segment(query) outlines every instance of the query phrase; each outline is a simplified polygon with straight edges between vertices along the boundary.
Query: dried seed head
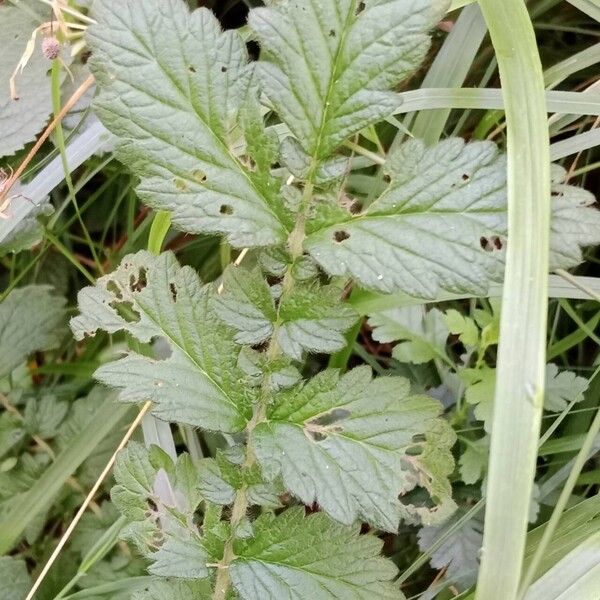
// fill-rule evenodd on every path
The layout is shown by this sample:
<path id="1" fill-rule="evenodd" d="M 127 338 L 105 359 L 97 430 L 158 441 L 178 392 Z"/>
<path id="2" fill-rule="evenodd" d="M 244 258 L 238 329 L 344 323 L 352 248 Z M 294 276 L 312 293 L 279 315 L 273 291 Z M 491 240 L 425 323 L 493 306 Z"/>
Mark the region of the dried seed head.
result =
<path id="1" fill-rule="evenodd" d="M 47 60 L 52 60 L 58 57 L 60 50 L 60 42 L 54 37 L 48 37 L 43 39 L 42 44 L 42 53 Z"/>

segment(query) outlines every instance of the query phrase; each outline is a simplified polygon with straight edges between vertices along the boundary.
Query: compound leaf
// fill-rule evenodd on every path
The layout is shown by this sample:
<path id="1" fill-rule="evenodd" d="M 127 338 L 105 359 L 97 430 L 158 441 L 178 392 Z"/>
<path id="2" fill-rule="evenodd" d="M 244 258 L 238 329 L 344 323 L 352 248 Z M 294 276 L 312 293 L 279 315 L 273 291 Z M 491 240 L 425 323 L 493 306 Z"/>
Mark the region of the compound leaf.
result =
<path id="1" fill-rule="evenodd" d="M 156 257 L 145 251 L 125 257 L 116 271 L 99 279 L 95 286 L 83 289 L 78 296 L 81 315 L 71 320 L 71 327 L 78 340 L 102 330 L 112 334 L 123 329 L 142 343 L 147 343 L 157 337 L 166 340 L 171 351 L 169 358 L 159 360 L 133 353 L 122 359 L 104 365 L 96 373 L 96 378 L 107 385 L 121 389 L 120 399 L 129 402 L 153 400 L 153 413 L 160 418 L 214 430 L 233 432 L 243 429 L 251 412 L 250 406 L 254 392 L 243 385 L 244 374 L 237 366 L 238 349 L 233 340 L 233 333 L 217 320 L 210 306 L 210 286 L 202 286 L 196 273 L 190 267 L 180 267 L 172 252 Z"/>
<path id="2" fill-rule="evenodd" d="M 200 474 L 199 490 L 203 497 L 214 504 L 225 505 L 233 503 L 236 491 L 244 487 L 246 496 L 250 504 L 277 508 L 282 505 L 278 497 L 285 492 L 279 482 L 265 482 L 257 465 L 249 469 L 243 469 L 244 456 L 243 449 L 229 448 L 227 452 L 217 451 L 216 458 L 203 459 L 199 464 Z"/>
<path id="3" fill-rule="evenodd" d="M 420 364 L 436 359 L 441 359 L 449 363 L 450 360 L 446 352 L 446 344 L 449 333 L 442 314 L 439 310 L 433 309 L 426 313 L 421 306 L 411 306 L 375 313 L 370 317 L 369 323 L 373 328 L 372 336 L 374 340 L 384 343 L 402 341 L 393 348 L 393 357 L 402 362 Z"/>
<path id="4" fill-rule="evenodd" d="M 97 79 L 100 92 L 95 104 L 96 112 L 103 122 L 119 139 L 117 156 L 142 179 L 137 191 L 143 200 L 153 207 L 171 212 L 174 225 L 188 232 L 216 232 L 226 234 L 230 242 L 238 247 L 274 244 L 285 240 L 285 230 L 274 211 L 279 198 L 264 178 L 240 162 L 234 153 L 237 116 L 246 96 L 251 75 L 246 48 L 237 31 L 223 32 L 212 12 L 203 7 L 191 13 L 182 0 L 125 0 L 117 5 L 110 0 L 94 2 L 94 17 L 99 24 L 90 28 L 88 39 L 93 55 L 91 66 Z"/>
<path id="5" fill-rule="evenodd" d="M 331 521 L 324 513 L 317 513 L 306 517 L 303 508 L 295 507 L 278 516 L 266 514 L 258 518 L 254 524 L 254 536 L 250 541 L 238 540 L 234 547 L 236 558 L 230 566 L 231 578 L 235 589 L 242 600 L 318 598 L 322 600 L 365 600 L 373 598 L 399 600 L 404 597 L 391 580 L 396 574 L 396 567 L 392 562 L 379 556 L 382 544 L 381 540 L 372 535 L 359 535 L 359 526 L 347 527 Z"/>
<path id="6" fill-rule="evenodd" d="M 260 344 L 276 333 L 276 341 L 287 356 L 297 360 L 301 359 L 303 351 L 334 353 L 346 344 L 343 334 L 359 317 L 352 308 L 340 303 L 341 291 L 333 286 L 322 286 L 297 282 L 292 290 L 276 307 L 272 292 L 258 269 L 251 271 L 233 266 L 224 271 L 223 292 L 215 296 L 214 305 L 216 313 L 229 325 L 238 331 L 236 341 L 241 344 Z"/>
<path id="7" fill-rule="evenodd" d="M 259 64 L 258 71 L 263 90 L 282 120 L 290 129 L 309 162 L 314 161 L 316 166 L 327 158 L 348 137 L 391 114 L 399 105 L 399 97 L 389 90 L 415 70 L 425 56 L 429 47 L 428 30 L 440 19 L 449 3 L 443 0 L 417 0 L 410 2 L 399 0 L 359 2 L 355 0 L 308 0 L 304 2 L 289 0 L 269 7 L 252 10 L 249 17 L 249 25 L 256 35 L 261 46 L 263 59 Z M 302 162 L 302 157 L 298 155 L 294 162 Z"/>
<path id="8" fill-rule="evenodd" d="M 56 296 L 52 293 L 52 288 L 48 286 L 33 285 L 13 290 L 0 304 L 0 379 L 7 375 L 33 352 L 52 349 L 59 344 L 65 332 L 66 315 L 64 298 Z"/>
<path id="9" fill-rule="evenodd" d="M 545 409 L 550 411 L 559 412 L 565 409 L 570 402 L 578 402 L 584 399 L 584 394 L 588 387 L 589 382 L 586 378 L 578 376 L 573 372 L 569 371 L 558 371 L 558 367 L 552 363 L 546 364 L 546 393 L 544 405 Z"/>
<path id="10" fill-rule="evenodd" d="M 317 502 L 331 517 L 348 525 L 360 518 L 381 529 L 396 532 L 401 516 L 418 515 L 427 523 L 450 513 L 454 509 L 447 477 L 454 467 L 449 448 L 455 443 L 452 431 L 439 417 L 441 410 L 439 403 L 430 397 L 410 397 L 408 380 L 398 377 L 385 377 L 372 380 L 370 367 L 359 367 L 342 376 L 335 370 L 324 371 L 305 384 L 276 394 L 268 408 L 267 421 L 258 425 L 253 433 L 252 443 L 265 477 L 272 478 L 281 475 L 285 486 L 307 505 Z M 402 504 L 398 496 L 407 494 L 417 486 L 425 487 L 433 501 L 433 508 Z"/>

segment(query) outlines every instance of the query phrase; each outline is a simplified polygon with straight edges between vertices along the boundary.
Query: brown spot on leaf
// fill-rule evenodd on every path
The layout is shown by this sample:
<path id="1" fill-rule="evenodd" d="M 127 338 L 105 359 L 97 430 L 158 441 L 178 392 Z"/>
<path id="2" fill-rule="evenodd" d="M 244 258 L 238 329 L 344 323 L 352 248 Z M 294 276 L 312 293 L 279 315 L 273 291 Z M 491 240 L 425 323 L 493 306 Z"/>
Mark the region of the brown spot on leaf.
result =
<path id="1" fill-rule="evenodd" d="M 350 234 L 347 232 L 343 230 L 339 230 L 334 232 L 333 237 L 336 243 L 341 243 L 346 240 L 350 238 Z"/>

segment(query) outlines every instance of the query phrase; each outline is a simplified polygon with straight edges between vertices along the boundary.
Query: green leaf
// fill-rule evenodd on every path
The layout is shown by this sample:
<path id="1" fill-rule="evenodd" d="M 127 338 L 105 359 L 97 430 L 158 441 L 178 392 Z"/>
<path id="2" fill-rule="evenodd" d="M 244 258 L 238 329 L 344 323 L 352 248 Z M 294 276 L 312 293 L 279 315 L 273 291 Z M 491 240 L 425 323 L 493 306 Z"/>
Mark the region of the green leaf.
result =
<path id="1" fill-rule="evenodd" d="M 425 312 L 421 306 L 412 306 L 404 308 L 394 309 L 373 314 L 369 320 L 369 324 L 373 329 L 372 336 L 374 340 L 383 343 L 401 341 L 393 348 L 393 357 L 402 362 L 420 364 L 436 359 L 441 359 L 446 362 L 450 361 L 446 352 L 446 344 L 449 333 L 442 314 L 439 310 L 435 309 Z"/>
<path id="2" fill-rule="evenodd" d="M 24 422 L 30 432 L 38 435 L 44 439 L 52 438 L 57 434 L 59 427 L 65 418 L 69 409 L 69 405 L 67 402 L 60 400 L 55 396 L 51 394 L 46 394 L 38 398 L 31 398 L 27 400 L 24 413 Z"/>
<path id="3" fill-rule="evenodd" d="M 16 86 L 19 99 L 14 101 L 10 96 L 9 80 L 23 55 L 34 30 L 42 22 L 42 18 L 36 19 L 30 8 L 37 8 L 39 4 L 30 2 L 31 7 L 0 6 L 0 45 L 3 49 L 2 61 L 0 61 L 0 79 L 3 83 L 0 87 L 0 157 L 9 156 L 23 148 L 25 144 L 34 140 L 37 133 L 42 130 L 52 110 L 50 81 L 47 75 L 50 65 L 49 61 L 41 54 L 41 36 L 38 35 L 32 55 L 26 66 L 16 79 Z"/>
<path id="4" fill-rule="evenodd" d="M 399 96 L 388 91 L 418 67 L 429 49 L 429 38 L 426 32 L 441 18 L 448 3 L 443 1 L 418 0 L 408 3 L 403 0 L 359 2 L 355 0 L 310 0 L 306 2 L 280 2 L 269 8 L 254 9 L 250 12 L 249 24 L 263 49 L 258 71 L 263 90 L 282 120 L 290 129 L 310 163 L 314 160 L 315 166 L 328 158 L 345 139 L 391 114 L 400 104 Z"/>
<path id="5" fill-rule="evenodd" d="M 491 419 L 492 415 L 494 395 L 496 382 L 495 369 L 485 366 L 480 369 L 465 369 L 460 374 L 461 379 L 468 385 L 465 392 L 465 398 L 467 402 L 475 407 L 474 414 L 477 419 L 484 422 L 485 430 L 490 434 Z"/>
<path id="6" fill-rule="evenodd" d="M 570 371 L 563 371 L 559 373 L 558 368 L 555 364 L 551 363 L 546 365 L 546 393 L 544 405 L 544 409 L 556 412 L 560 412 L 566 408 L 569 403 L 574 402 L 581 402 L 584 398 L 584 394 L 588 387 L 589 382 L 586 378 L 580 377 Z"/>
<path id="7" fill-rule="evenodd" d="M 39 204 L 35 204 L 25 217 L 20 220 L 2 240 L 0 243 L 0 257 L 11 253 L 15 254 L 27 249 L 31 249 L 43 239 L 44 235 L 44 225 L 39 221 L 53 214 L 54 208 L 50 202 L 48 196 Z"/>
<path id="8" fill-rule="evenodd" d="M 459 469 L 462 481 L 466 484 L 473 484 L 482 479 L 486 470 L 489 448 L 489 438 L 485 437 L 475 441 L 469 440 L 466 443 L 466 447 L 459 460 Z"/>
<path id="9" fill-rule="evenodd" d="M 201 545 L 198 536 L 187 533 L 181 538 L 172 537 L 166 540 L 159 550 L 152 555 L 153 563 L 148 569 L 151 574 L 164 577 L 173 577 L 185 579 L 203 579 L 208 577 L 209 572 L 206 565 L 208 554 Z"/>
<path id="10" fill-rule="evenodd" d="M 162 361 L 133 353 L 122 359 L 103 366 L 96 372 L 96 377 L 105 384 L 121 389 L 120 399 L 127 402 L 154 401 L 153 412 L 159 418 L 214 430 L 233 432 L 242 430 L 251 414 L 250 404 L 256 392 L 244 385 L 244 374 L 237 366 L 238 349 L 233 340 L 232 332 L 219 322 L 210 307 L 210 286 L 202 286 L 196 273 L 189 267 L 180 267 L 172 253 L 164 253 L 156 257 L 145 251 L 125 257 L 116 271 L 99 279 L 94 287 L 84 288 L 78 296 L 81 315 L 70 322 L 77 340 L 93 334 L 101 329 L 109 333 L 125 330 L 144 344 L 159 337 L 167 341 L 172 354 Z"/>
<path id="11" fill-rule="evenodd" d="M 297 507 L 288 510 L 278 516 L 266 514 L 258 518 L 254 525 L 255 535 L 250 541 L 237 540 L 234 549 L 236 556 L 230 567 L 230 575 L 235 589 L 241 600 L 269 600 L 311 598 L 322 600 L 335 600 L 400 599 L 405 597 L 391 581 L 396 574 L 396 567 L 392 562 L 379 556 L 382 545 L 381 540 L 371 535 L 359 535 L 359 526 L 346 527 L 332 521 L 321 512 L 305 517 L 303 508 Z"/>
<path id="12" fill-rule="evenodd" d="M 473 347 L 478 345 L 479 339 L 479 331 L 475 321 L 463 315 L 455 309 L 450 309 L 445 314 L 445 321 L 451 334 L 459 335 L 459 339 L 464 345 Z"/>
<path id="13" fill-rule="evenodd" d="M 354 277 L 365 287 L 384 292 L 402 292 L 422 298 L 434 298 L 439 290 L 463 294 L 484 295 L 492 282 L 501 280 L 504 261 L 507 229 L 506 216 L 506 163 L 494 144 L 487 142 L 465 143 L 462 139 L 452 138 L 428 148 L 421 141 L 412 140 L 402 145 L 389 157 L 386 168 L 391 181 L 383 194 L 364 211 L 356 215 L 339 207 L 325 211 L 307 227 L 306 249 L 329 274 Z M 581 259 L 580 246 L 600 242 L 600 212 L 591 206 L 594 201 L 590 193 L 562 185 L 555 191 L 551 269 L 576 265 Z"/>
<path id="14" fill-rule="evenodd" d="M 154 487 L 158 469 L 150 462 L 148 451 L 138 443 L 132 442 L 123 450 L 119 453 L 114 469 L 114 476 L 117 484 L 111 491 L 112 500 L 119 511 L 131 520 L 143 520 L 147 512 L 155 502 L 154 498 L 155 494 Z"/>
<path id="15" fill-rule="evenodd" d="M 27 566 L 24 560 L 11 557 L 4 556 L 0 558 L 0 580 L 2 583 L 2 594 L 3 600 L 23 600 L 31 586 L 31 580 L 28 573 Z"/>
<path id="16" fill-rule="evenodd" d="M 222 293 L 214 296 L 214 309 L 223 321 L 238 331 L 235 340 L 241 344 L 260 344 L 272 336 L 277 326 L 276 340 L 284 353 L 293 359 L 301 360 L 303 351 L 331 353 L 344 347 L 346 343 L 343 333 L 354 324 L 358 317 L 354 310 L 340 302 L 341 290 L 333 286 L 324 286 L 297 283 L 276 308 L 272 291 L 258 269 L 252 270 L 231 266 L 224 272 Z"/>
<path id="17" fill-rule="evenodd" d="M 223 32 L 215 16 L 205 7 L 190 13 L 183 0 L 125 0 L 117 6 L 110 0 L 94 2 L 94 17 L 99 24 L 90 28 L 88 39 L 93 55 L 91 66 L 97 79 L 100 93 L 95 103 L 96 111 L 103 123 L 120 139 L 116 155 L 142 179 L 138 189 L 139 196 L 152 207 L 171 212 L 174 226 L 189 232 L 213 232 L 226 234 L 230 243 L 238 247 L 275 244 L 285 240 L 285 230 L 275 213 L 280 203 L 276 189 L 269 183 L 265 184 L 264 174 L 255 173 L 235 156 L 234 150 L 241 134 L 235 127 L 238 113 L 246 95 L 251 73 L 246 49 L 239 32 L 233 31 Z"/>
<path id="18" fill-rule="evenodd" d="M 117 484 L 112 490 L 111 497 L 116 507 L 132 522 L 124 533 L 153 561 L 149 569 L 149 573 L 166 577 L 192 578 L 203 578 L 208 576 L 207 560 L 209 556 L 204 547 L 193 519 L 195 511 L 200 501 L 197 470 L 186 455 L 179 456 L 176 465 L 158 446 L 152 446 L 149 450 L 132 441 L 118 456 L 115 466 L 114 473 Z"/>
<path id="19" fill-rule="evenodd" d="M 581 246 L 595 245 L 600 242 L 598 235 L 600 228 L 600 212 L 593 206 L 596 202 L 595 196 L 583 188 L 564 183 L 567 173 L 563 167 L 552 164 L 552 207 L 553 213 L 550 258 L 551 271 L 558 268 L 568 269 L 578 264 L 583 260 Z"/>
<path id="20" fill-rule="evenodd" d="M 224 452 L 218 451 L 215 459 L 211 458 L 203 459 L 199 464 L 200 477 L 199 490 L 203 497 L 210 502 L 220 505 L 228 505 L 234 502 L 236 491 L 244 487 L 248 504 L 277 508 L 281 506 L 278 496 L 283 494 L 284 490 L 279 482 L 265 482 L 258 467 L 247 469 L 242 468 L 244 460 L 243 448 L 233 447 Z"/>
<path id="21" fill-rule="evenodd" d="M 565 409 L 571 401 L 579 402 L 583 399 L 589 383 L 587 379 L 580 377 L 569 371 L 563 371 L 559 373 L 556 365 L 549 363 L 546 367 L 546 373 L 544 409 L 555 412 L 559 412 Z M 465 393 L 465 397 L 468 403 L 474 405 L 476 418 L 485 422 L 485 427 L 488 432 L 491 421 L 496 380 L 496 370 L 487 367 L 480 369 L 467 369 L 461 372 L 461 378 L 469 384 Z"/>
<path id="22" fill-rule="evenodd" d="M 479 565 L 479 552 L 482 544 L 483 523 L 476 518 L 472 518 L 450 534 L 446 539 L 431 555 L 430 563 L 433 568 L 439 570 L 445 570 L 444 579 L 448 581 L 459 585 L 461 590 L 467 589 L 476 582 Z M 419 530 L 418 535 L 420 550 L 425 551 L 449 531 L 464 514 L 465 510 L 459 510 L 452 517 L 440 525 L 425 527 Z"/>
<path id="23" fill-rule="evenodd" d="M 211 600 L 212 596 L 212 590 L 208 581 L 178 581 L 154 580 L 142 590 L 136 592 L 131 596 L 132 600 Z"/>
<path id="24" fill-rule="evenodd" d="M 171 460 L 158 446 L 151 446 L 150 450 L 132 441 L 119 455 L 115 466 L 114 473 L 117 484 L 112 491 L 112 499 L 119 510 L 131 520 L 143 520 L 148 518 L 147 510 L 162 512 L 160 504 L 163 508 L 176 511 L 181 514 L 192 514 L 201 500 L 197 492 L 198 482 L 197 469 L 190 463 L 187 455 L 180 455 L 175 465 Z"/>
<path id="25" fill-rule="evenodd" d="M 439 416 L 442 407 L 433 398 L 409 396 L 409 381 L 398 377 L 385 377 L 372 380 L 370 367 L 359 367 L 342 376 L 335 370 L 324 371 L 305 384 L 276 394 L 268 408 L 267 421 L 258 425 L 252 434 L 252 445 L 265 477 L 272 479 L 281 474 L 285 486 L 305 504 L 310 505 L 316 502 L 334 519 L 349 525 L 360 518 L 381 529 L 396 532 L 401 516 L 417 515 L 426 523 L 446 516 L 454 509 L 447 477 L 454 467 L 450 449 L 454 442 L 453 432 Z M 402 503 L 399 499 L 417 486 L 427 489 L 432 499 L 433 507 L 418 506 Z"/>
<path id="26" fill-rule="evenodd" d="M 341 290 L 333 286 L 302 285 L 297 283 L 292 291 L 279 305 L 279 315 L 280 325 L 277 340 L 284 353 L 296 360 L 301 360 L 303 350 L 314 352 L 332 353 L 344 347 L 347 342 L 343 334 L 357 321 L 358 315 L 351 307 L 341 303 Z"/>
<path id="27" fill-rule="evenodd" d="M 12 450 L 14 446 L 20 442 L 26 436 L 26 432 L 22 425 L 22 423 L 18 416 L 8 412 L 3 412 L 0 416 L 0 458 Z"/>
<path id="28" fill-rule="evenodd" d="M 230 265 L 223 274 L 222 282 L 223 288 L 222 293 L 215 295 L 214 302 L 215 311 L 220 318 L 238 332 L 235 339 L 238 344 L 256 345 L 262 343 L 270 337 L 273 332 L 273 325 L 277 319 L 277 313 L 271 292 L 259 269 L 250 270 Z"/>
<path id="29" fill-rule="evenodd" d="M 65 332 L 64 325 L 66 316 L 64 299 L 53 295 L 52 290 L 49 286 L 29 286 L 13 290 L 0 304 L 0 379 L 7 375 L 33 352 L 52 349 L 58 346 Z"/>

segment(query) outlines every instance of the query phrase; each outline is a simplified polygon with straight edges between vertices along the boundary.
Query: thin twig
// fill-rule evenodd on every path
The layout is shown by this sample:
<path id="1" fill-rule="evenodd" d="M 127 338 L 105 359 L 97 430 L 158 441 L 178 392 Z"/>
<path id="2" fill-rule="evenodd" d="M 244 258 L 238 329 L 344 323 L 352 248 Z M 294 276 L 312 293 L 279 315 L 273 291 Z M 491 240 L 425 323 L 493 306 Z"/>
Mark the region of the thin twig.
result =
<path id="1" fill-rule="evenodd" d="M 32 600 L 36 591 L 37 591 L 51 567 L 57 558 L 95 495 L 115 463 L 118 453 L 124 448 L 145 415 L 149 410 L 152 404 L 149 400 L 143 406 L 121 441 L 92 488 L 67 529 L 61 538 L 56 548 L 48 560 L 45 565 L 28 594 L 25 600 Z"/>

